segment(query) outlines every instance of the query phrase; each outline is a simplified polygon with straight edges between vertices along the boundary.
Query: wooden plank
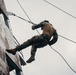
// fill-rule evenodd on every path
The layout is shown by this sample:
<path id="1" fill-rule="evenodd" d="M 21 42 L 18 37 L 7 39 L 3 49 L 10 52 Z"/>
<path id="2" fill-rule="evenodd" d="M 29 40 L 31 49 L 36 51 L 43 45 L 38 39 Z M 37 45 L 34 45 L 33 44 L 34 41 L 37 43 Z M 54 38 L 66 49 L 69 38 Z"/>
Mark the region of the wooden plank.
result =
<path id="1" fill-rule="evenodd" d="M 4 73 L 6 75 L 8 74 L 8 67 L 6 63 L 0 58 L 0 71 Z M 0 75 L 1 75 L 1 74 L 0 73 Z"/>
<path id="2" fill-rule="evenodd" d="M 0 9 L 2 10 L 6 17 L 8 17 L 8 16 L 5 5 L 4 0 L 0 0 Z"/>

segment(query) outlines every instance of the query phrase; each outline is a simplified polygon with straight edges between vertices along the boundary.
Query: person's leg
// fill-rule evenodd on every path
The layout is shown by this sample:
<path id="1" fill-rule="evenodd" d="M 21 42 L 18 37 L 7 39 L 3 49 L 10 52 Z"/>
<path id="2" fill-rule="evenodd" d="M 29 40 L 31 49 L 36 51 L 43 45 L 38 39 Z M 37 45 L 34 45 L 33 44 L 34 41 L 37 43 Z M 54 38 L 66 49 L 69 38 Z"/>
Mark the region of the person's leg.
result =
<path id="1" fill-rule="evenodd" d="M 17 46 L 15 47 L 17 48 L 11 49 L 6 49 L 6 51 L 15 55 L 17 51 L 20 51 L 25 48 L 31 45 L 32 44 L 32 40 L 30 39 L 28 40 L 22 44 Z"/>
<path id="2" fill-rule="evenodd" d="M 31 45 L 32 45 L 42 42 L 43 38 L 43 36 L 41 35 L 37 36 L 39 35 L 35 36 L 28 40 L 22 44 L 13 49 L 6 49 L 6 51 L 15 55 L 17 51 L 20 51 L 25 48 Z"/>
<path id="3" fill-rule="evenodd" d="M 37 49 L 35 46 L 32 46 L 31 51 L 31 57 L 25 62 L 30 63 L 35 60 L 35 56 Z"/>

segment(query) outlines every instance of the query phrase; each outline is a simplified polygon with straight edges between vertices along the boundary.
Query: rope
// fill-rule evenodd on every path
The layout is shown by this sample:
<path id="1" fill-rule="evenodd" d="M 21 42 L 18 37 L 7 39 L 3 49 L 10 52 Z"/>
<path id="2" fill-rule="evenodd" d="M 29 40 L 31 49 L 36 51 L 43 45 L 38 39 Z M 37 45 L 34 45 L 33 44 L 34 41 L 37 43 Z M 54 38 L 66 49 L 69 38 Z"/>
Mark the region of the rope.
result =
<path id="1" fill-rule="evenodd" d="M 21 8 L 29 20 L 31 21 L 31 20 L 23 8 L 19 1 L 17 0 L 18 3 Z"/>
<path id="2" fill-rule="evenodd" d="M 45 0 L 44 1 L 49 4 L 63 12 L 72 17 L 75 19 L 76 19 L 76 17 L 72 15 L 58 7 L 51 3 Z"/>
<path id="3" fill-rule="evenodd" d="M 23 8 L 19 1 L 17 0 L 18 3 L 25 14 L 30 21 L 30 23 L 33 23 L 29 17 L 26 12 Z M 36 30 L 38 33 L 39 34 L 40 34 L 38 30 L 36 28 Z"/>
<path id="4" fill-rule="evenodd" d="M 62 58 L 71 70 L 75 73 L 76 73 L 76 72 L 69 64 L 61 54 L 56 50 L 52 47 L 50 46 L 52 49 L 54 51 L 62 57 Z"/>
<path id="5" fill-rule="evenodd" d="M 76 42 L 63 36 L 61 35 L 57 35 L 71 42 L 76 44 Z"/>

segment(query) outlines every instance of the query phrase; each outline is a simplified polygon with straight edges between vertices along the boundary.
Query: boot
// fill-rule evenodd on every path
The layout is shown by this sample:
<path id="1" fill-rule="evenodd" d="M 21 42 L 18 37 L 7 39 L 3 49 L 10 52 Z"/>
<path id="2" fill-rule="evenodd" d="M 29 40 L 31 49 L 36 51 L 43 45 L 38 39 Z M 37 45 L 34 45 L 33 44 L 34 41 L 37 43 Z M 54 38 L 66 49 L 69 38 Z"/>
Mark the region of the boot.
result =
<path id="1" fill-rule="evenodd" d="M 6 51 L 13 54 L 14 56 L 18 50 L 19 51 L 20 51 L 25 48 L 29 46 L 30 46 L 32 41 L 31 40 L 27 40 L 27 41 L 20 45 L 16 46 L 16 48 L 12 49 L 6 49 Z"/>
<path id="2" fill-rule="evenodd" d="M 37 48 L 34 46 L 32 46 L 31 51 L 31 57 L 25 62 L 30 63 L 35 60 L 35 55 Z"/>
<path id="3" fill-rule="evenodd" d="M 16 49 L 7 49 L 5 50 L 9 53 L 13 53 L 11 54 L 15 55 L 17 51 Z"/>
<path id="4" fill-rule="evenodd" d="M 9 53 L 12 53 L 14 55 L 17 53 L 15 52 L 22 50 L 19 48 L 21 48 L 19 44 L 18 46 L 15 47 L 17 48 L 11 49 L 7 49 L 5 50 Z"/>
<path id="5" fill-rule="evenodd" d="M 36 59 L 34 58 L 36 57 L 32 56 L 25 62 L 30 63 Z"/>

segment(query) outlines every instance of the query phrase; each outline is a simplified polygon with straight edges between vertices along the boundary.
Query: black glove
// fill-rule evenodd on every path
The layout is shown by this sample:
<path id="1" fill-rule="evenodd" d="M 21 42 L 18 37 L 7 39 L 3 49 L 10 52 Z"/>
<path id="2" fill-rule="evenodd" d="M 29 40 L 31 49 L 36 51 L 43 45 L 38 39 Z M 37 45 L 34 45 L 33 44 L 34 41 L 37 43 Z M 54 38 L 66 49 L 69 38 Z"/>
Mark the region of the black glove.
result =
<path id="1" fill-rule="evenodd" d="M 33 31 L 35 29 L 33 25 L 32 28 Z"/>

